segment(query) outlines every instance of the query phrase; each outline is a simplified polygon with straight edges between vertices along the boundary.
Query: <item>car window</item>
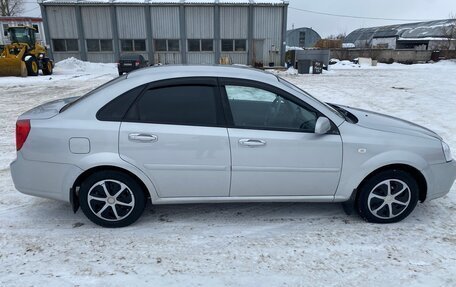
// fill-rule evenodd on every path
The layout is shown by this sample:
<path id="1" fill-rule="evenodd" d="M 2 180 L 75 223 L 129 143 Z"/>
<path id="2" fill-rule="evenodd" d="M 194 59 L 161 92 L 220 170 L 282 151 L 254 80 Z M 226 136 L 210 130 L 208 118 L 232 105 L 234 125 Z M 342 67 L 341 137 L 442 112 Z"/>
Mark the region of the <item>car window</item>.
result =
<path id="1" fill-rule="evenodd" d="M 335 114 L 340 117 L 340 118 L 345 119 L 344 115 L 342 114 L 336 109 L 331 105 L 327 103 L 321 101 L 316 98 L 307 92 L 301 89 L 293 84 L 278 76 L 277 77 L 279 81 L 279 82 L 283 84 L 289 88 L 299 93 L 302 93 L 309 97 L 325 106 Z"/>
<path id="2" fill-rule="evenodd" d="M 182 85 L 180 86 L 171 86 L 151 89 L 145 92 L 128 113 L 127 120 L 151 123 L 208 126 L 216 126 L 222 124 L 222 116 L 217 99 L 216 86 L 192 85 Z"/>
<path id="3" fill-rule="evenodd" d="M 107 82 L 91 91 L 84 95 L 80 97 L 76 100 L 72 102 L 69 103 L 60 109 L 62 110 L 58 111 L 61 113 L 80 102 L 94 94 L 103 89 L 122 81 L 126 79 L 127 76 L 126 75 L 122 75 Z"/>
<path id="4" fill-rule="evenodd" d="M 302 107 L 291 101 L 279 95 L 262 89 L 251 87 L 230 85 L 226 85 L 225 87 L 235 127 L 266 129 L 299 131 L 306 132 L 314 132 L 316 121 L 318 117 L 316 112 Z"/>
<path id="5" fill-rule="evenodd" d="M 122 121 L 122 120 L 129 108 L 144 88 L 144 84 L 133 89 L 128 91 L 117 97 L 111 101 L 99 110 L 96 116 L 98 120 L 105 121 Z"/>

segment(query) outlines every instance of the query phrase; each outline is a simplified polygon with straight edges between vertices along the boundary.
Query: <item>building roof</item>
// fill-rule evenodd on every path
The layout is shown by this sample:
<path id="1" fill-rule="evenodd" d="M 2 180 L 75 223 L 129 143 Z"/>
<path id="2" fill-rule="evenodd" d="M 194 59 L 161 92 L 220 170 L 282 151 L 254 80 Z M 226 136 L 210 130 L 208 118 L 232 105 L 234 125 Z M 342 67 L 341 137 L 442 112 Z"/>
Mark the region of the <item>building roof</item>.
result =
<path id="1" fill-rule="evenodd" d="M 313 28 L 307 27 L 299 27 L 301 28 L 290 29 L 292 30 L 287 30 L 286 33 L 287 35 L 294 32 L 306 31 L 310 31 L 315 33 L 316 34 L 320 37 L 320 36 Z"/>
<path id="2" fill-rule="evenodd" d="M 369 40 L 373 38 L 386 38 L 395 37 L 403 39 L 432 38 L 445 38 L 444 27 L 456 24 L 456 20 L 452 19 L 448 19 L 446 20 L 441 20 L 393 25 L 358 29 L 345 36 L 344 43 L 354 43 L 360 40 Z"/>
<path id="3" fill-rule="evenodd" d="M 0 16 L 0 22 L 42 22 L 42 18 L 36 17 L 23 17 L 5 16 Z"/>
<path id="4" fill-rule="evenodd" d="M 263 4 L 268 5 L 288 5 L 289 0 L 38 0 L 38 3 L 47 4 L 87 4 L 144 4 L 154 5 L 161 4 L 180 4 L 189 5 L 202 4 L 206 5 L 213 4 L 219 4 L 246 5 L 250 4 L 259 5 Z"/>

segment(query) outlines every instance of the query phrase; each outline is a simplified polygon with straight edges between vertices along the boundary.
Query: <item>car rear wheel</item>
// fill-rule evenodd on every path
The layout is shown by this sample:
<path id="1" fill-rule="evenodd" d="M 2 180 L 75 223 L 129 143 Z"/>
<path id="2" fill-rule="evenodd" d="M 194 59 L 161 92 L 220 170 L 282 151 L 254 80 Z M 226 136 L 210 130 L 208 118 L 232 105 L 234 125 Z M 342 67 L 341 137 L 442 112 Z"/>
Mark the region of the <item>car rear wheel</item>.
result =
<path id="1" fill-rule="evenodd" d="M 368 179 L 360 188 L 360 192 L 357 201 L 357 210 L 360 216 L 368 222 L 379 223 L 392 223 L 400 221 L 409 215 L 413 210 L 418 202 L 419 188 L 415 179 L 409 174 L 403 171 L 397 170 L 387 170 L 379 173 Z"/>
<path id="2" fill-rule="evenodd" d="M 101 171 L 93 174 L 86 179 L 81 185 L 79 193 L 80 206 L 86 216 L 93 222 L 104 227 L 122 227 L 127 226 L 135 222 L 141 215 L 145 207 L 146 199 L 142 188 L 137 181 L 127 174 L 117 171 Z"/>

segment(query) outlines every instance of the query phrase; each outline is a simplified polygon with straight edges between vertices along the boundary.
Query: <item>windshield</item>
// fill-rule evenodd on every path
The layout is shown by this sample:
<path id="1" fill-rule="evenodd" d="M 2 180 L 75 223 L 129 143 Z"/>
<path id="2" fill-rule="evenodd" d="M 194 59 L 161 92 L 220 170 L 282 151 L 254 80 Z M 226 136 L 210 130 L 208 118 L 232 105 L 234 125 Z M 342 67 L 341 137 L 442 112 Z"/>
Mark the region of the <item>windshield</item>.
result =
<path id="1" fill-rule="evenodd" d="M 316 98 L 305 91 L 296 86 L 288 81 L 284 79 L 279 76 L 277 76 L 279 82 L 299 93 L 303 93 L 307 96 L 320 103 L 326 107 L 341 118 L 346 120 L 346 117 L 341 113 L 333 107 L 324 102 L 321 101 Z"/>
<path id="2" fill-rule="evenodd" d="M 126 79 L 127 75 L 122 75 L 107 82 L 82 96 L 78 98 L 74 101 L 69 103 L 63 107 L 62 108 L 60 111 L 61 114 L 63 112 L 75 104 L 89 97 L 99 91 L 103 89 L 119 82 L 125 79 Z"/>
<path id="3" fill-rule="evenodd" d="M 15 28 L 10 30 L 12 43 L 13 42 L 24 43 L 28 43 L 30 39 L 29 38 L 28 31 L 25 27 L 23 28 Z"/>

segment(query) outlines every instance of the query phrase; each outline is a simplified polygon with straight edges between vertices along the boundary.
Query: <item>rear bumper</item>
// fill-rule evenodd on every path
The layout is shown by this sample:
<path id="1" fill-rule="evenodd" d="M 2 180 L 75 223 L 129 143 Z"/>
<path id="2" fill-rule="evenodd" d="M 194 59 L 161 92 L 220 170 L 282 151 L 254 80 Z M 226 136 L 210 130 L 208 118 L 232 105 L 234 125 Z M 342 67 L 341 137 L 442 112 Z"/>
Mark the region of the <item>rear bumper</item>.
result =
<path id="1" fill-rule="evenodd" d="M 123 72 L 127 73 L 138 69 L 141 67 L 131 66 L 120 66 L 119 68 L 118 66 L 118 70 L 119 72 Z"/>
<path id="2" fill-rule="evenodd" d="M 84 171 L 74 165 L 27 160 L 23 158 L 20 152 L 17 155 L 17 159 L 10 164 L 12 178 L 16 189 L 22 193 L 35 196 L 59 200 L 61 201 L 70 202 L 70 189 L 78 176 Z"/>
<path id="3" fill-rule="evenodd" d="M 428 190 L 426 200 L 430 200 L 442 197 L 448 193 L 453 185 L 456 178 L 456 160 L 451 161 L 446 163 L 432 165 L 424 171 L 425 175 L 428 180 Z"/>

